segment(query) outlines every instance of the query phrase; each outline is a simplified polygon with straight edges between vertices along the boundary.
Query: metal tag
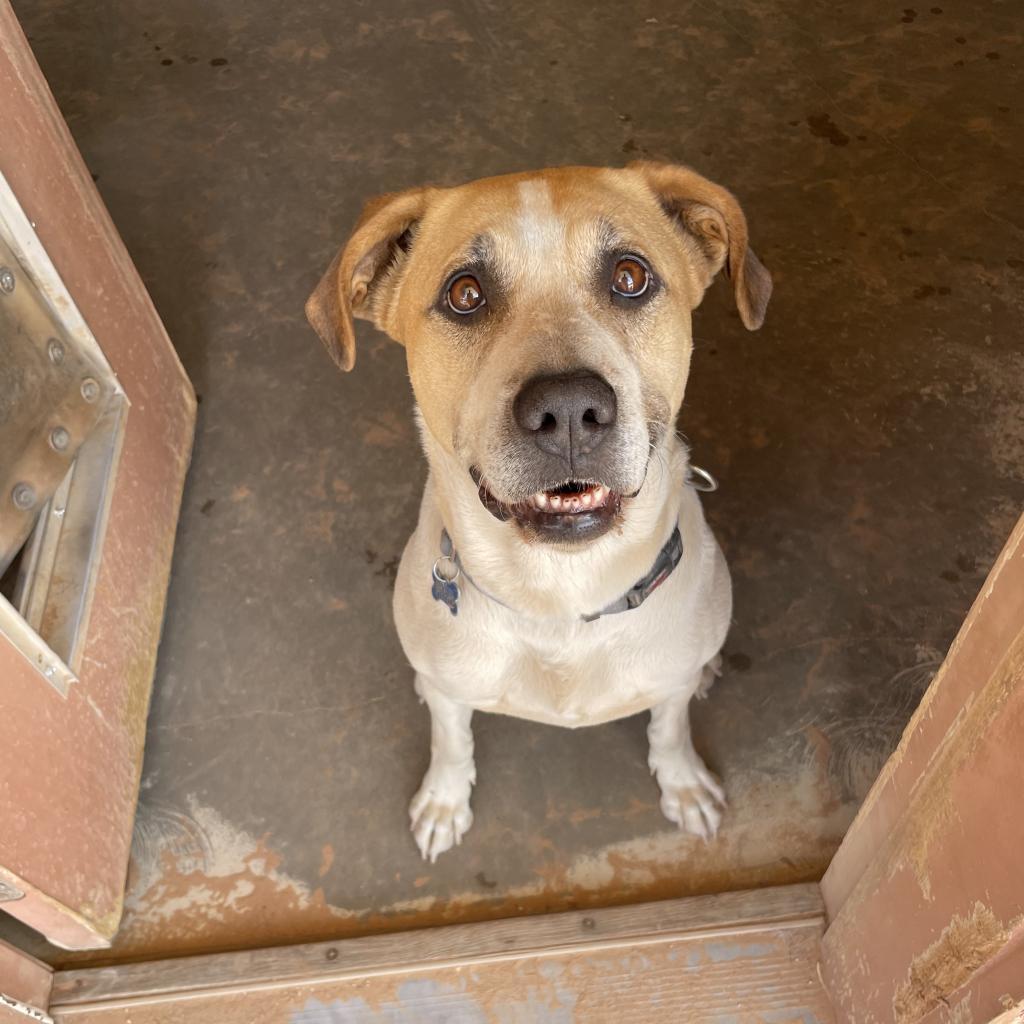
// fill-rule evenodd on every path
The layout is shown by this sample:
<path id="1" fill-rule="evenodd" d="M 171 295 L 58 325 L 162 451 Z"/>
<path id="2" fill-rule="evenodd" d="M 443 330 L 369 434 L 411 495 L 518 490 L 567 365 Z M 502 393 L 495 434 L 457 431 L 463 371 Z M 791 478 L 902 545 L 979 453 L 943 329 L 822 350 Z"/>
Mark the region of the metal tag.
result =
<path id="1" fill-rule="evenodd" d="M 432 590 L 432 597 L 436 600 L 443 602 L 449 609 L 453 616 L 458 614 L 458 603 L 460 592 L 458 585 L 453 581 L 440 578 L 435 574 L 433 579 Z"/>

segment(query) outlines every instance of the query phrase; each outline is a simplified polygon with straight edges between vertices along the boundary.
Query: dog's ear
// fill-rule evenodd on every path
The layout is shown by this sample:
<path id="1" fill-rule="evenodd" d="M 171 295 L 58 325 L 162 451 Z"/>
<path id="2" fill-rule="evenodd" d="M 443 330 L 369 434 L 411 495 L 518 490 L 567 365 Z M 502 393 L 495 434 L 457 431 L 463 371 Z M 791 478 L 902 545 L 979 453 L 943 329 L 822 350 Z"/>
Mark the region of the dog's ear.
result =
<path id="1" fill-rule="evenodd" d="M 380 327 L 401 266 L 407 256 L 416 224 L 425 210 L 430 190 L 423 187 L 402 192 L 380 196 L 367 204 L 348 241 L 332 262 L 305 305 L 306 317 L 325 345 L 335 363 L 345 371 L 352 370 L 355 360 L 354 317 L 369 319 Z"/>
<path id="2" fill-rule="evenodd" d="M 747 223 L 739 203 L 731 193 L 684 166 L 641 161 L 629 164 L 629 168 L 641 174 L 665 211 L 695 244 L 690 247 L 706 269 L 705 288 L 724 266 L 733 283 L 736 304 L 743 323 L 748 330 L 755 330 L 762 325 L 772 289 L 772 278 L 749 245 Z"/>

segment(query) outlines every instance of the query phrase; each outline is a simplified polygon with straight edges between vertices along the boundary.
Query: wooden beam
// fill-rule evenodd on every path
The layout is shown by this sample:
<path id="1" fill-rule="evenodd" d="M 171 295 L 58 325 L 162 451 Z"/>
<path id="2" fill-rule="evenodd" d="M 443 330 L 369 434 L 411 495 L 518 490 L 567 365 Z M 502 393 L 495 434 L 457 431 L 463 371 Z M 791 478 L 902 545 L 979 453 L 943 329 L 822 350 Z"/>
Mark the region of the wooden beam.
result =
<path id="1" fill-rule="evenodd" d="M 627 1022 L 730 1020 L 795 1020 L 825 1024 L 832 1019 L 817 973 L 817 949 L 825 917 L 816 885 L 801 885 L 607 909 L 438 928 L 315 944 L 57 973 L 51 1005 L 55 1020 L 107 1024 L 130 1016 L 133 1023 L 240 1024 L 245 1021 L 324 1021 L 336 1019 L 327 1007 L 383 1013 L 405 1012 L 418 1021 L 444 1009 L 452 1020 L 504 1019 L 499 1013 L 520 1012 L 509 1019 L 543 1019 L 550 1008 L 572 1006 L 578 1020 Z"/>

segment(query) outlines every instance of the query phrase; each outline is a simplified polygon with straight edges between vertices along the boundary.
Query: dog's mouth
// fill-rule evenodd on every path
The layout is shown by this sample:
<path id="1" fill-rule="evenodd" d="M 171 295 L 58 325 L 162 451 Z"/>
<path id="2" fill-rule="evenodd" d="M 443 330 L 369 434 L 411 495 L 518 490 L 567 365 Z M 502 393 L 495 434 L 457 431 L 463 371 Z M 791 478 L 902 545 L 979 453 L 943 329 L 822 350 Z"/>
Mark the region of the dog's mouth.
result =
<path id="1" fill-rule="evenodd" d="M 469 471 L 477 485 L 480 501 L 490 513 L 503 522 L 511 520 L 527 532 L 545 540 L 575 542 L 593 539 L 606 531 L 614 522 L 621 511 L 623 496 L 596 480 L 569 480 L 551 488 L 536 492 L 523 501 L 512 503 L 502 502 L 493 495 L 482 482 L 480 472 L 473 468 Z"/>

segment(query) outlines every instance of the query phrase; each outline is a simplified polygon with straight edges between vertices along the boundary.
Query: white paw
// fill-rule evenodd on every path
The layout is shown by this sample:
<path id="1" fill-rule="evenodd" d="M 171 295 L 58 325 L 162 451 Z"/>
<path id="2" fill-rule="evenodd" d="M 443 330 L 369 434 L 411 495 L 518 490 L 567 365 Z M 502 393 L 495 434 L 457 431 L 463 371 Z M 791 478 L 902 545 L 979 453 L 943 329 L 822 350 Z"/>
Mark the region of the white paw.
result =
<path id="1" fill-rule="evenodd" d="M 701 671 L 701 680 L 694 694 L 695 698 L 702 699 L 706 698 L 711 687 L 717 678 L 721 677 L 722 673 L 722 656 L 719 652 L 710 661 L 706 663 Z"/>
<path id="2" fill-rule="evenodd" d="M 708 842 L 716 835 L 726 803 L 724 792 L 719 782 L 694 753 L 691 759 L 680 753 L 660 757 L 652 752 L 650 762 L 652 772 L 656 774 L 661 791 L 661 809 L 666 818 L 683 830 Z"/>
<path id="3" fill-rule="evenodd" d="M 418 792 L 411 802 L 409 810 L 412 832 L 422 857 L 434 863 L 438 856 L 459 843 L 474 821 L 469 801 L 471 788 L 476 776 L 471 761 L 468 768 L 429 769 Z"/>

